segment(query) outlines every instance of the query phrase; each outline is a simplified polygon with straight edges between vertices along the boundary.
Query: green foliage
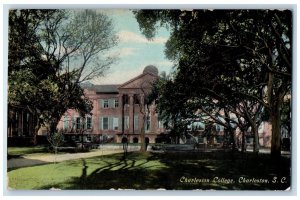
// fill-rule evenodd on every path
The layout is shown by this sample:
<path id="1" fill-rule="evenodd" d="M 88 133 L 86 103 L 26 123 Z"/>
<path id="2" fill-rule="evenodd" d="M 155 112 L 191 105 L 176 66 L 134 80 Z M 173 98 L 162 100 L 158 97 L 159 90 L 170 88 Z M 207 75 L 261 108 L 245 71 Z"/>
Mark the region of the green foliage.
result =
<path id="1" fill-rule="evenodd" d="M 117 39 L 113 29 L 112 21 L 106 16 L 93 10 L 79 10 L 75 11 L 67 10 L 11 10 L 9 14 L 9 54 L 8 103 L 12 105 L 16 105 L 28 108 L 32 113 L 38 117 L 37 127 L 43 124 L 50 124 L 51 130 L 54 134 L 56 125 L 63 114 L 67 109 L 76 109 L 82 115 L 89 114 L 92 109 L 92 102 L 85 95 L 83 90 L 80 86 L 81 82 L 97 77 L 102 76 L 104 71 L 115 61 L 115 58 L 103 56 L 104 52 L 117 44 Z"/>
<path id="2" fill-rule="evenodd" d="M 165 53 L 170 60 L 177 60 L 177 70 L 172 80 L 162 87 L 158 103 L 165 106 L 158 106 L 162 111 L 175 116 L 185 118 L 199 110 L 210 116 L 213 121 L 225 125 L 230 129 L 230 123 L 238 123 L 228 119 L 225 124 L 215 119 L 220 110 L 237 114 L 241 128 L 245 130 L 250 126 L 255 127 L 261 119 L 262 106 L 267 111 L 274 126 L 278 126 L 275 122 L 280 114 L 276 113 L 283 101 L 283 97 L 291 90 L 292 28 L 291 24 L 292 14 L 289 10 L 194 10 L 140 10 L 134 12 L 143 34 L 150 38 L 154 36 L 157 23 L 161 22 L 161 26 L 168 24 L 171 28 L 171 36 L 167 43 Z M 280 136 L 280 127 L 273 130 L 273 136 Z M 276 140 L 276 147 L 279 152 L 280 140 Z M 163 88 L 169 86 L 167 90 Z"/>
<path id="3" fill-rule="evenodd" d="M 46 137 L 49 137 L 47 138 L 51 146 L 55 150 L 55 154 L 57 152 L 57 148 L 61 146 L 63 144 L 63 140 L 64 138 L 63 133 L 59 132 L 55 132 L 57 133 L 50 134 Z"/>

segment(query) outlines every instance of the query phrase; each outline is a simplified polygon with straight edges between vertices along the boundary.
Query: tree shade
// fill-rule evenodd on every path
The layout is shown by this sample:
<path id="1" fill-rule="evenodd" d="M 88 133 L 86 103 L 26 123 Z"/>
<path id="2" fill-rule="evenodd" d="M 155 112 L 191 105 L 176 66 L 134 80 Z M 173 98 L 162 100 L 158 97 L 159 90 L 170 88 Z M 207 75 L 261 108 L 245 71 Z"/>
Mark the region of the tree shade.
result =
<path id="1" fill-rule="evenodd" d="M 292 48 L 292 12 L 288 10 L 196 10 L 189 11 L 184 10 L 136 10 L 134 12 L 142 33 L 149 38 L 154 37 L 156 28 L 160 26 L 167 26 L 172 33 L 166 44 L 165 54 L 168 58 L 177 62 L 175 75 L 172 79 L 159 84 L 158 88 L 160 92 L 156 92 L 158 97 L 158 108 L 166 119 L 171 118 L 175 119 L 188 117 L 199 109 L 207 114 L 217 113 L 221 110 L 225 112 L 224 116 L 228 119 L 227 125 L 234 122 L 225 116 L 234 113 L 238 116 L 238 125 L 245 130 L 251 127 L 257 143 L 257 127 L 262 120 L 263 110 L 268 113 L 272 126 L 272 142 L 271 153 L 274 158 L 280 157 L 281 145 L 281 110 L 287 94 L 291 94 Z M 225 126 L 225 131 L 232 132 L 231 126 Z"/>

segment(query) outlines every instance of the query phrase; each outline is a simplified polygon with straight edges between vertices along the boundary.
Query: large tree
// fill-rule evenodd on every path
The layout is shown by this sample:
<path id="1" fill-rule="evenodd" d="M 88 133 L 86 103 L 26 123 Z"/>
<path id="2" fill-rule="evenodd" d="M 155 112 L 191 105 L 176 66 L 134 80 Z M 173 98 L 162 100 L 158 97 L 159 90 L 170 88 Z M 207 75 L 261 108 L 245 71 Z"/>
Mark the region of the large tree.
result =
<path id="1" fill-rule="evenodd" d="M 284 101 L 284 96 L 291 90 L 291 52 L 292 28 L 291 23 L 292 13 L 288 10 L 281 11 L 275 10 L 194 10 L 190 11 L 180 10 L 140 10 L 134 12 L 142 32 L 149 38 L 153 37 L 158 26 L 167 25 L 171 31 L 171 36 L 166 45 L 166 56 L 178 62 L 175 84 L 184 84 L 186 89 L 184 95 L 191 99 L 200 97 L 199 109 L 207 98 L 210 102 L 213 98 L 219 102 L 227 102 L 221 106 L 229 107 L 229 110 L 244 102 L 252 102 L 256 105 L 263 106 L 269 115 L 272 125 L 272 143 L 271 152 L 272 156 L 278 158 L 281 150 L 280 110 Z"/>
<path id="2" fill-rule="evenodd" d="M 105 15 L 93 10 L 11 10 L 9 14 L 9 88 L 8 94 L 9 104 L 25 106 L 37 116 L 39 120 L 37 126 L 38 127 L 43 124 L 48 124 L 51 128 L 50 132 L 55 132 L 56 126 L 64 112 L 68 109 L 76 109 L 83 115 L 90 112 L 92 108 L 92 103 L 85 97 L 83 89 L 80 87 L 80 83 L 103 75 L 105 70 L 115 61 L 115 58 L 110 57 L 107 51 L 117 44 L 117 39 L 113 29 L 112 21 Z"/>
<path id="3" fill-rule="evenodd" d="M 54 64 L 55 73 L 59 78 L 60 85 L 58 93 L 60 95 L 58 99 L 63 101 L 60 102 L 59 107 L 56 107 L 56 111 L 51 113 L 52 124 L 56 127 L 57 124 L 64 112 L 69 108 L 77 109 L 85 113 L 90 112 L 92 104 L 84 96 L 82 89 L 76 88 L 83 82 L 104 75 L 105 70 L 116 60 L 108 54 L 108 50 L 115 46 L 117 43 L 117 38 L 113 29 L 112 20 L 105 15 L 95 10 L 77 10 L 73 11 L 69 10 L 63 10 L 58 13 L 52 18 L 46 20 L 40 30 L 39 35 L 41 39 L 40 44 L 46 52 L 44 56 L 46 60 L 52 61 Z M 85 100 L 83 105 L 75 105 L 79 101 L 75 97 L 80 97 Z"/>
<path id="4" fill-rule="evenodd" d="M 39 39 L 37 32 L 43 21 L 52 16 L 59 11 L 55 10 L 29 10 L 26 9 L 22 10 L 11 10 L 9 13 L 9 40 L 8 63 L 8 104 L 13 107 L 20 106 L 28 110 L 36 117 L 35 130 L 36 134 L 43 121 L 43 113 L 49 110 L 48 102 L 48 98 L 43 95 L 52 95 L 52 93 L 48 91 L 45 93 L 41 92 L 49 89 L 53 86 L 50 84 L 55 76 L 55 72 L 53 68 L 52 63 L 42 58 L 44 51 L 42 47 L 39 43 Z"/>

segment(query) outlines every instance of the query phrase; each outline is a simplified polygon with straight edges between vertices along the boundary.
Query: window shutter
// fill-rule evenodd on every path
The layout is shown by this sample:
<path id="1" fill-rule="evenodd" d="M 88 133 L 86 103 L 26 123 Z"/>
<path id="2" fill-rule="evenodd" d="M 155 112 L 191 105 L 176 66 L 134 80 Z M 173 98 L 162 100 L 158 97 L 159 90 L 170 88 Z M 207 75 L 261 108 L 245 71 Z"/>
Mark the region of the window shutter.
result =
<path id="1" fill-rule="evenodd" d="M 73 115 L 72 120 L 72 129 L 73 129 L 77 128 L 75 127 L 76 123 L 75 121 L 76 119 Z"/>
<path id="2" fill-rule="evenodd" d="M 122 117 L 119 117 L 119 119 L 118 130 L 122 130 Z"/>
<path id="3" fill-rule="evenodd" d="M 100 108 L 104 108 L 104 106 L 103 99 L 100 99 L 99 102 L 99 106 Z"/>
<path id="4" fill-rule="evenodd" d="M 68 120 L 68 116 L 65 116 L 64 119 L 64 125 L 63 129 L 66 130 L 68 129 L 69 121 Z"/>
<path id="5" fill-rule="evenodd" d="M 109 117 L 109 122 L 108 126 L 109 128 L 107 129 L 112 130 L 113 130 L 113 117 Z"/>
<path id="6" fill-rule="evenodd" d="M 101 116 L 99 119 L 99 129 L 102 130 L 103 130 L 103 118 Z"/>

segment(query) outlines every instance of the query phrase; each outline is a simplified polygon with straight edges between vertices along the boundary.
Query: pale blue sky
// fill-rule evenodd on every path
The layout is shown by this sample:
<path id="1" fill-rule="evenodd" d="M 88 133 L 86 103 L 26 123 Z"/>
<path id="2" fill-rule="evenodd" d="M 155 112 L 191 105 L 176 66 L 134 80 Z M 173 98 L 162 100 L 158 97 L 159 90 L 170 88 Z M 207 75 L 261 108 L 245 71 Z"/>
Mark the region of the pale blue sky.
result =
<path id="1" fill-rule="evenodd" d="M 103 12 L 109 16 L 114 22 L 116 32 L 119 38 L 119 42 L 117 46 L 110 51 L 110 53 L 115 54 L 119 54 L 119 58 L 117 63 L 111 65 L 110 69 L 105 73 L 105 77 L 100 77 L 92 81 L 92 83 L 97 84 L 121 84 L 142 73 L 145 66 L 150 65 L 154 65 L 158 68 L 159 72 L 165 71 L 169 73 L 173 65 L 170 61 L 166 59 L 164 53 L 165 43 L 169 36 L 169 32 L 165 29 L 159 29 L 155 37 L 152 41 L 147 40 L 141 33 L 137 22 L 133 14 L 130 10 L 121 9 L 113 9 L 111 10 L 100 10 L 98 11 Z"/>

